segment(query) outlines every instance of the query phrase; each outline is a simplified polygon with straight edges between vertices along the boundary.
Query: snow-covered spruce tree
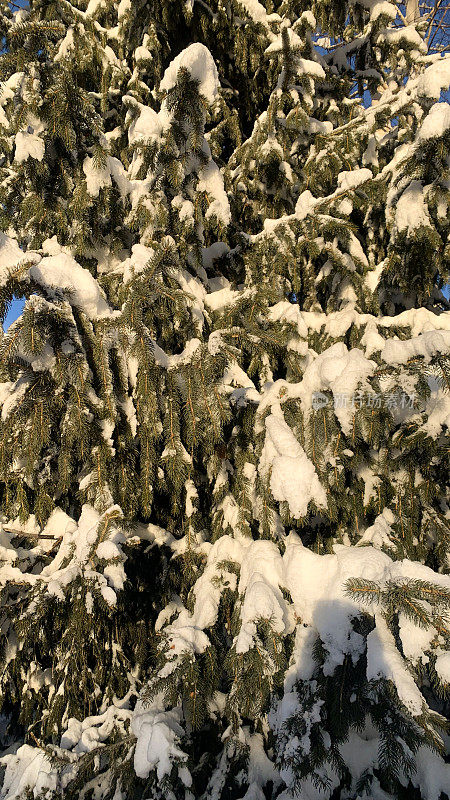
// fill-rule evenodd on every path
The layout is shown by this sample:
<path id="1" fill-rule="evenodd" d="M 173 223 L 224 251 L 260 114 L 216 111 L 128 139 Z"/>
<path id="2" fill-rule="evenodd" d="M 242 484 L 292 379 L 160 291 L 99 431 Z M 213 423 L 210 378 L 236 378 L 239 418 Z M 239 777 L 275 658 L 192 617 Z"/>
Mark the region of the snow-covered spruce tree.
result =
<path id="1" fill-rule="evenodd" d="M 450 85 L 450 58 L 427 52 L 427 22 L 414 5 L 375 0 L 148 2 L 144 0 L 33 0 L 25 12 L 0 3 L 4 51 L 0 58 L 0 298 L 3 313 L 14 295 L 26 297 L 25 311 L 0 340 L 0 545 L 2 800 L 77 798 L 105 800 L 407 800 L 442 800 L 450 795 L 449 699 L 450 511 L 448 504 L 449 312 L 442 290 L 447 280 L 450 107 L 440 96 Z"/>

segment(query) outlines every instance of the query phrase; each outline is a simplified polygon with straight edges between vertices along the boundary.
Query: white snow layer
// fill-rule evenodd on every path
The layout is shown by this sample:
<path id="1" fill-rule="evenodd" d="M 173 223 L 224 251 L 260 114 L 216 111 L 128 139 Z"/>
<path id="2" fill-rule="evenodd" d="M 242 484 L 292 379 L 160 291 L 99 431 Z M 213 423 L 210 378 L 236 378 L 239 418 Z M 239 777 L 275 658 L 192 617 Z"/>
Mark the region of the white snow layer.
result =
<path id="1" fill-rule="evenodd" d="M 206 567 L 192 590 L 195 600 L 194 611 L 190 614 L 181 603 L 172 610 L 179 616 L 168 625 L 163 616 L 156 626 L 169 637 L 170 649 L 174 658 L 184 652 L 202 652 L 210 643 L 204 631 L 216 623 L 221 594 L 225 586 L 236 588 L 235 575 L 226 568 L 226 562 L 233 562 L 240 567 L 238 591 L 243 600 L 242 628 L 235 642 L 238 652 L 244 652 L 253 646 L 254 622 L 262 617 L 272 621 L 274 631 L 286 634 L 292 629 L 292 615 L 290 605 L 279 591 L 282 586 L 289 591 L 296 616 L 305 624 L 314 628 L 319 635 L 328 653 L 325 669 L 330 676 L 348 653 L 355 659 L 362 651 L 364 641 L 362 636 L 354 632 L 351 621 L 362 609 L 374 613 L 378 606 L 362 605 L 346 594 L 346 580 L 356 577 L 384 585 L 389 581 L 425 580 L 450 589 L 450 576 L 436 574 L 431 569 L 411 561 L 393 561 L 388 555 L 373 547 L 334 545 L 335 554 L 318 555 L 303 545 L 299 536 L 292 532 L 287 538 L 285 554 L 281 556 L 275 543 L 264 540 L 239 540 L 225 534 L 209 548 Z M 370 646 L 370 656 L 367 669 L 369 679 L 382 676 L 394 683 L 400 696 L 413 713 L 421 714 L 422 700 L 414 705 L 412 699 L 417 697 L 401 671 L 393 669 L 393 643 L 377 613 L 376 624 Z M 404 648 L 413 647 L 416 626 L 402 632 Z M 448 663 L 442 660 L 442 675 L 448 678 Z M 409 695 L 405 687 L 406 683 L 410 688 Z"/>
<path id="2" fill-rule="evenodd" d="M 16 240 L 8 236 L 0 231 L 0 285 L 4 284 L 8 277 L 10 272 L 21 265 L 22 263 L 26 264 L 40 259 L 39 255 L 33 252 L 27 253 L 20 249 Z"/>
<path id="3" fill-rule="evenodd" d="M 375 628 L 367 637 L 367 680 L 383 679 L 391 682 L 406 710 L 414 716 L 420 716 L 426 704 L 409 668 L 418 661 L 419 641 L 424 651 L 429 650 L 434 631 L 424 631 L 402 617 L 400 627 L 403 655 L 398 648 L 394 638 L 376 604 L 363 605 L 346 593 L 346 582 L 353 577 L 374 582 L 383 587 L 389 582 L 403 582 L 419 579 L 450 589 L 450 576 L 437 574 L 425 566 L 409 561 L 394 561 L 386 554 L 371 546 L 361 547 L 335 545 L 333 554 L 320 555 L 303 546 L 299 536 L 292 532 L 286 539 L 286 548 L 283 557 L 274 542 L 263 540 L 256 541 L 224 535 L 213 544 L 202 545 L 208 556 L 204 570 L 193 588 L 194 608 L 191 614 L 177 597 L 159 616 L 156 627 L 166 640 L 170 659 L 159 673 L 161 677 L 170 675 L 182 656 L 203 652 L 209 645 L 207 630 L 216 623 L 222 593 L 225 588 L 238 592 L 241 626 L 233 644 L 237 654 L 242 654 L 259 645 L 257 639 L 257 621 L 265 619 L 276 634 L 287 635 L 297 627 L 294 650 L 285 680 L 285 693 L 278 715 L 287 718 L 291 709 L 290 692 L 297 679 L 310 680 L 314 669 L 312 650 L 318 636 L 326 653 L 324 673 L 330 677 L 348 656 L 356 663 L 366 646 L 364 637 L 355 631 L 351 621 L 365 611 L 374 614 Z M 184 763 L 185 756 L 178 747 L 182 732 L 178 708 L 168 713 L 157 697 L 150 708 L 139 705 L 134 713 L 132 727 L 137 739 L 135 766 L 138 775 L 145 778 L 154 767 L 159 778 L 168 773 L 174 762 Z M 446 652 L 436 659 L 436 672 L 445 684 L 450 678 L 450 661 Z M 284 438 L 283 422 L 274 418 L 269 424 L 276 432 L 275 438 Z M 281 589 L 287 590 L 293 601 L 287 600 Z M 428 773 L 421 780 L 421 784 L 432 779 Z M 282 437 L 277 435 L 281 423 Z"/>
<path id="4" fill-rule="evenodd" d="M 395 365 L 406 364 L 408 360 L 418 357 L 423 357 L 425 363 L 428 363 L 433 356 L 439 353 L 445 354 L 449 352 L 450 348 L 450 330 L 428 331 L 416 337 L 403 341 L 397 340 L 392 338 L 387 340 L 381 354 L 382 359 L 389 364 Z"/>
<path id="5" fill-rule="evenodd" d="M 260 471 L 265 475 L 270 474 L 270 486 L 273 497 L 278 501 L 287 501 L 292 517 L 299 519 L 306 515 L 309 503 L 313 500 L 318 508 L 326 508 L 327 504 L 325 491 L 321 484 L 313 464 L 309 459 L 284 419 L 271 414 L 265 421 L 267 433 L 260 464 Z"/>
<path id="6" fill-rule="evenodd" d="M 28 790 L 32 788 L 34 797 L 44 796 L 57 791 L 59 780 L 57 771 L 53 767 L 44 749 L 39 748 L 24 744 L 18 749 L 16 753 L 5 756 L 1 759 L 6 766 L 2 789 L 2 800 L 20 800 L 28 795 Z"/>
<path id="7" fill-rule="evenodd" d="M 217 164 L 212 159 L 199 171 L 199 180 L 197 186 L 197 191 L 204 191 L 212 198 L 205 215 L 207 219 L 215 217 L 226 226 L 230 224 L 231 218 L 231 212 L 227 195 L 224 186 L 223 176 Z"/>
<path id="8" fill-rule="evenodd" d="M 7 419 L 10 414 L 20 401 L 25 394 L 29 386 L 29 379 L 21 375 L 16 381 L 0 383 L 0 394 L 1 418 L 3 421 Z"/>
<path id="9" fill-rule="evenodd" d="M 192 78 L 199 82 L 199 92 L 205 97 L 208 102 L 212 104 L 218 96 L 219 82 L 217 69 L 213 58 L 209 50 L 202 43 L 193 43 L 175 57 L 166 70 L 160 84 L 160 91 L 168 91 L 176 84 L 178 71 L 182 68 L 187 69 L 191 74 Z"/>
<path id="10" fill-rule="evenodd" d="M 450 104 L 446 102 L 438 102 L 432 106 L 418 132 L 416 138 L 417 141 L 425 141 L 434 138 L 442 137 L 446 133 L 450 127 Z"/>
<path id="11" fill-rule="evenodd" d="M 310 330 L 317 333 L 321 331 L 333 337 L 343 336 L 353 325 L 368 330 L 369 326 L 372 332 L 378 330 L 387 334 L 390 327 L 411 328 L 411 337 L 416 337 L 423 333 L 439 330 L 450 330 L 450 313 L 437 314 L 425 308 L 413 308 L 394 316 L 382 316 L 376 317 L 370 314 L 362 314 L 352 308 L 326 314 L 322 312 L 303 312 L 297 304 L 292 304 L 287 301 L 281 301 L 269 309 L 269 316 L 271 320 L 289 323 L 295 327 L 299 336 L 303 338 L 307 337 Z M 383 339 L 382 347 L 376 348 L 381 350 L 387 340 Z"/>
<path id="12" fill-rule="evenodd" d="M 265 7 L 257 0 L 239 0 L 239 4 L 244 8 L 248 15 L 254 22 L 263 24 L 264 26 L 268 26 L 269 19 L 281 21 L 281 19 L 278 14 L 268 15 Z"/>
<path id="13" fill-rule="evenodd" d="M 264 618 L 278 635 L 287 635 L 296 630 L 295 645 L 285 681 L 285 694 L 276 713 L 279 724 L 292 713 L 293 687 L 297 680 L 310 680 L 315 665 L 311 653 L 318 636 L 325 651 L 324 673 L 330 677 L 347 656 L 356 662 L 366 647 L 364 637 L 355 631 L 351 621 L 365 611 L 374 614 L 375 628 L 367 637 L 367 679 L 390 681 L 404 706 L 414 716 L 420 716 L 426 703 L 409 669 L 428 651 L 435 631 L 420 629 L 402 616 L 399 621 L 402 654 L 377 605 L 362 605 L 345 591 L 347 579 L 355 577 L 385 586 L 389 582 L 427 580 L 450 590 L 450 577 L 408 560 L 396 561 L 372 546 L 358 547 L 335 545 L 333 554 L 320 555 L 303 546 L 300 537 L 292 532 L 286 539 L 284 556 L 274 542 L 224 535 L 213 544 L 203 543 L 206 564 L 193 589 L 194 607 L 191 614 L 177 597 L 161 612 L 155 627 L 167 641 L 169 658 L 159 675 L 169 675 L 183 656 L 204 652 L 209 645 L 208 631 L 216 622 L 223 590 L 237 591 L 241 626 L 233 642 L 236 653 L 243 654 L 258 645 L 257 622 Z M 90 505 L 84 505 L 78 522 L 56 508 L 42 533 L 62 541 L 53 561 L 38 575 L 27 574 L 12 565 L 16 551 L 3 548 L 0 584 L 13 580 L 27 581 L 33 585 L 43 581 L 50 593 L 62 600 L 67 586 L 81 573 L 96 584 L 105 601 L 113 605 L 123 576 L 121 543 L 126 540 L 119 526 L 112 525 L 104 536 L 106 518 L 119 512 L 114 506 L 101 517 Z M 115 708 L 85 721 L 69 720 L 60 746 L 79 754 L 92 751 L 107 738 L 118 715 L 130 721 L 136 740 L 134 763 L 136 775 L 145 779 L 153 769 L 161 781 L 176 765 L 185 787 L 191 784 L 186 755 L 181 748 L 183 715 L 181 707 L 167 710 L 160 695 L 149 704 L 138 702 L 134 712 Z M 3 800 L 17 800 L 25 794 L 27 787 L 52 788 L 53 772 L 39 749 L 25 745 L 15 754 L 8 754 L 1 760 L 6 766 Z M 450 767 L 438 758 L 431 771 L 428 751 L 423 748 L 414 782 L 421 787 L 427 800 L 438 800 L 440 791 L 445 787 Z M 303 450 L 292 441 L 292 434 L 282 418 L 271 415 L 265 420 L 268 433 L 277 444 L 277 457 L 286 458 L 286 448 L 303 462 Z M 151 524 L 136 535 L 154 543 L 165 544 L 175 551 L 179 543 Z M 442 683 L 450 682 L 450 660 L 448 652 L 438 649 L 434 668 Z M 312 465 L 305 464 L 306 475 L 314 482 Z M 38 538 L 38 547 L 52 547 L 51 542 Z"/>
<path id="14" fill-rule="evenodd" d="M 110 316 L 112 312 L 97 282 L 87 269 L 80 266 L 73 257 L 66 253 L 62 252 L 58 255 L 44 257 L 30 268 L 29 277 L 45 287 L 68 293 L 73 303 L 91 319 L 106 317 Z"/>
<path id="15" fill-rule="evenodd" d="M 54 510 L 45 527 L 41 532 L 45 537 L 54 537 L 54 541 L 61 540 L 55 556 L 42 570 L 38 575 L 24 572 L 7 562 L 0 563 L 0 586 L 15 580 L 32 585 L 40 585 L 50 595 L 59 600 L 64 601 L 66 587 L 82 573 L 87 580 L 91 580 L 107 604 L 113 607 L 116 603 L 116 592 L 124 587 L 125 576 L 123 565 L 124 558 L 121 546 L 125 540 L 125 536 L 112 520 L 120 518 L 120 509 L 114 505 L 101 515 L 90 505 L 84 504 L 78 523 L 58 508 Z M 95 565 L 94 557 L 102 563 Z"/>
<path id="16" fill-rule="evenodd" d="M 422 182 L 417 180 L 412 180 L 400 197 L 397 203 L 395 217 L 396 226 L 399 231 L 406 231 L 408 235 L 413 234 L 414 230 L 423 226 L 430 227 L 431 223 L 424 197 L 424 191 Z"/>
<path id="17" fill-rule="evenodd" d="M 18 163 L 22 163 L 30 158 L 40 161 L 43 159 L 45 150 L 45 144 L 43 139 L 38 135 L 31 131 L 27 130 L 25 131 L 19 131 L 15 137 L 15 153 L 14 160 Z"/>
<path id="18" fill-rule="evenodd" d="M 437 656 L 435 664 L 435 670 L 440 680 L 443 684 L 450 685 L 450 652 L 447 651 L 442 653 Z"/>
<path id="19" fill-rule="evenodd" d="M 86 157 L 83 164 L 83 171 L 85 175 L 88 194 L 93 197 L 98 197 L 100 189 L 113 186 L 112 178 L 117 186 L 122 197 L 126 195 L 130 190 L 131 186 L 126 174 L 123 166 L 119 159 L 110 156 L 106 156 L 105 165 L 101 167 L 96 166 L 93 158 Z"/>
<path id="20" fill-rule="evenodd" d="M 443 794 L 449 792 L 450 782 L 450 764 L 445 763 L 443 759 L 435 752 L 423 745 L 418 751 L 415 757 L 416 772 L 411 779 L 414 786 L 420 788 L 425 800 L 440 800 Z"/>
<path id="21" fill-rule="evenodd" d="M 91 319 L 111 316 L 112 312 L 102 292 L 98 283 L 88 270 L 80 266 L 72 256 L 59 247 L 56 241 L 50 240 L 54 254 L 44 257 L 33 251 L 22 252 L 15 240 L 0 232 L 0 284 L 4 284 L 13 268 L 24 265 L 24 269 L 21 279 L 31 279 L 46 289 L 50 294 L 56 292 L 65 293 L 69 296 L 71 301 Z"/>
<path id="22" fill-rule="evenodd" d="M 287 28 L 286 30 L 290 46 L 293 50 L 297 49 L 301 47 L 303 43 L 302 39 L 294 32 L 292 28 Z M 266 48 L 265 53 L 266 54 L 280 53 L 283 48 L 283 40 L 281 34 Z"/>
<path id="23" fill-rule="evenodd" d="M 133 99 L 133 105 L 138 112 L 131 122 L 128 133 L 129 140 L 129 144 L 132 145 L 139 143 L 150 143 L 151 141 L 158 140 L 164 130 L 164 126 L 167 120 L 160 112 L 159 114 L 149 106 L 138 103 Z"/>
<path id="24" fill-rule="evenodd" d="M 425 71 L 417 80 L 417 90 L 418 94 L 439 101 L 442 90 L 448 90 L 450 86 L 450 58 L 448 54 L 429 66 Z"/>
<path id="25" fill-rule="evenodd" d="M 367 677 L 369 681 L 379 678 L 389 679 L 396 687 L 399 698 L 413 716 L 420 716 L 424 705 L 424 700 L 411 674 L 406 667 L 403 659 L 397 647 L 393 636 L 381 614 L 376 614 L 376 627 L 369 635 L 367 639 Z"/>
<path id="26" fill-rule="evenodd" d="M 370 169 L 365 168 L 341 172 L 338 176 L 338 188 L 341 190 L 353 190 L 374 177 Z"/>
<path id="27" fill-rule="evenodd" d="M 285 634 L 293 628 L 291 616 L 283 598 L 280 588 L 283 576 L 283 561 L 276 543 L 265 541 L 256 541 L 253 547 L 247 548 L 244 552 L 241 565 L 240 578 L 238 588 L 239 594 L 244 596 L 241 611 L 241 628 L 235 643 L 236 653 L 245 653 L 254 646 L 256 634 L 256 620 L 261 619 L 269 620 L 274 631 L 280 634 Z"/>
<path id="28" fill-rule="evenodd" d="M 188 756 L 179 749 L 178 744 L 183 734 L 180 724 L 182 718 L 181 709 L 164 710 L 164 706 L 157 698 L 152 704 L 150 709 L 138 702 L 132 718 L 132 731 L 137 739 L 134 757 L 134 766 L 137 776 L 141 778 L 147 778 L 152 769 L 156 769 L 158 780 L 162 780 L 166 774 L 170 774 L 174 761 L 186 761 Z"/>
<path id="29" fill-rule="evenodd" d="M 392 20 L 395 20 L 398 12 L 396 6 L 392 3 L 385 0 L 375 0 L 370 7 L 370 19 L 372 22 L 378 19 L 382 15 L 387 17 Z"/>

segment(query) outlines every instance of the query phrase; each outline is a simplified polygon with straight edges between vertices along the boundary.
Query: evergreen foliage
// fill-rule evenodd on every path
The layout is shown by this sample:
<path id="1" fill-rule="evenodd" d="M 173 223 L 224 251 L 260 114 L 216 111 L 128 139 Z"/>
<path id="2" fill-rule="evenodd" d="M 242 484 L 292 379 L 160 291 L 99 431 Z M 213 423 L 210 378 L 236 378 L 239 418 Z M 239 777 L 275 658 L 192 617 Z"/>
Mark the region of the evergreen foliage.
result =
<path id="1" fill-rule="evenodd" d="M 364 800 L 444 800 L 450 796 L 449 701 L 450 512 L 448 488 L 448 430 L 450 426 L 450 313 L 443 289 L 449 278 L 450 107 L 441 96 L 450 87 L 450 56 L 427 49 L 427 19 L 391 0 L 31 0 L 26 10 L 0 0 L 0 147 L 0 309 L 3 319 L 14 296 L 26 297 L 24 312 L 0 338 L 0 604 L 1 800 Z"/>

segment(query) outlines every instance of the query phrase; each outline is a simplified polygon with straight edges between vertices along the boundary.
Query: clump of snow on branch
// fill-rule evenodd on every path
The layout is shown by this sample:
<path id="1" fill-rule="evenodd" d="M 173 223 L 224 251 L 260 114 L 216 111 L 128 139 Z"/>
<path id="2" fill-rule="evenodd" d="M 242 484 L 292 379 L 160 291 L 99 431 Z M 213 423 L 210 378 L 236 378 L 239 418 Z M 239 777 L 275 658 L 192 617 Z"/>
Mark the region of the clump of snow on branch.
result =
<path id="1" fill-rule="evenodd" d="M 160 84 L 160 91 L 169 91 L 175 85 L 180 68 L 186 69 L 190 72 L 192 79 L 198 81 L 199 87 L 199 91 L 211 105 L 215 101 L 218 95 L 219 83 L 217 68 L 213 59 L 207 47 L 200 43 L 194 43 L 189 46 L 174 58 L 165 72 Z"/>

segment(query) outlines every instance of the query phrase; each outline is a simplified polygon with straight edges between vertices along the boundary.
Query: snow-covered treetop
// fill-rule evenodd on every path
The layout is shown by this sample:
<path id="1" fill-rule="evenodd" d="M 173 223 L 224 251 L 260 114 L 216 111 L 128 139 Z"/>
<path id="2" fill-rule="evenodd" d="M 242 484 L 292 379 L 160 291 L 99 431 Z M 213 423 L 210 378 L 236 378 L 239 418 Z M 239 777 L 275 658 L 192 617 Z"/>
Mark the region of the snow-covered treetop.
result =
<path id="1" fill-rule="evenodd" d="M 182 68 L 186 70 L 190 73 L 192 79 L 198 82 L 198 88 L 200 93 L 205 97 L 208 102 L 212 104 L 218 97 L 219 82 L 217 68 L 210 52 L 202 43 L 196 43 L 189 46 L 175 57 L 166 70 L 164 74 L 159 87 L 160 91 L 168 91 L 175 86 L 177 79 L 178 71 Z"/>

